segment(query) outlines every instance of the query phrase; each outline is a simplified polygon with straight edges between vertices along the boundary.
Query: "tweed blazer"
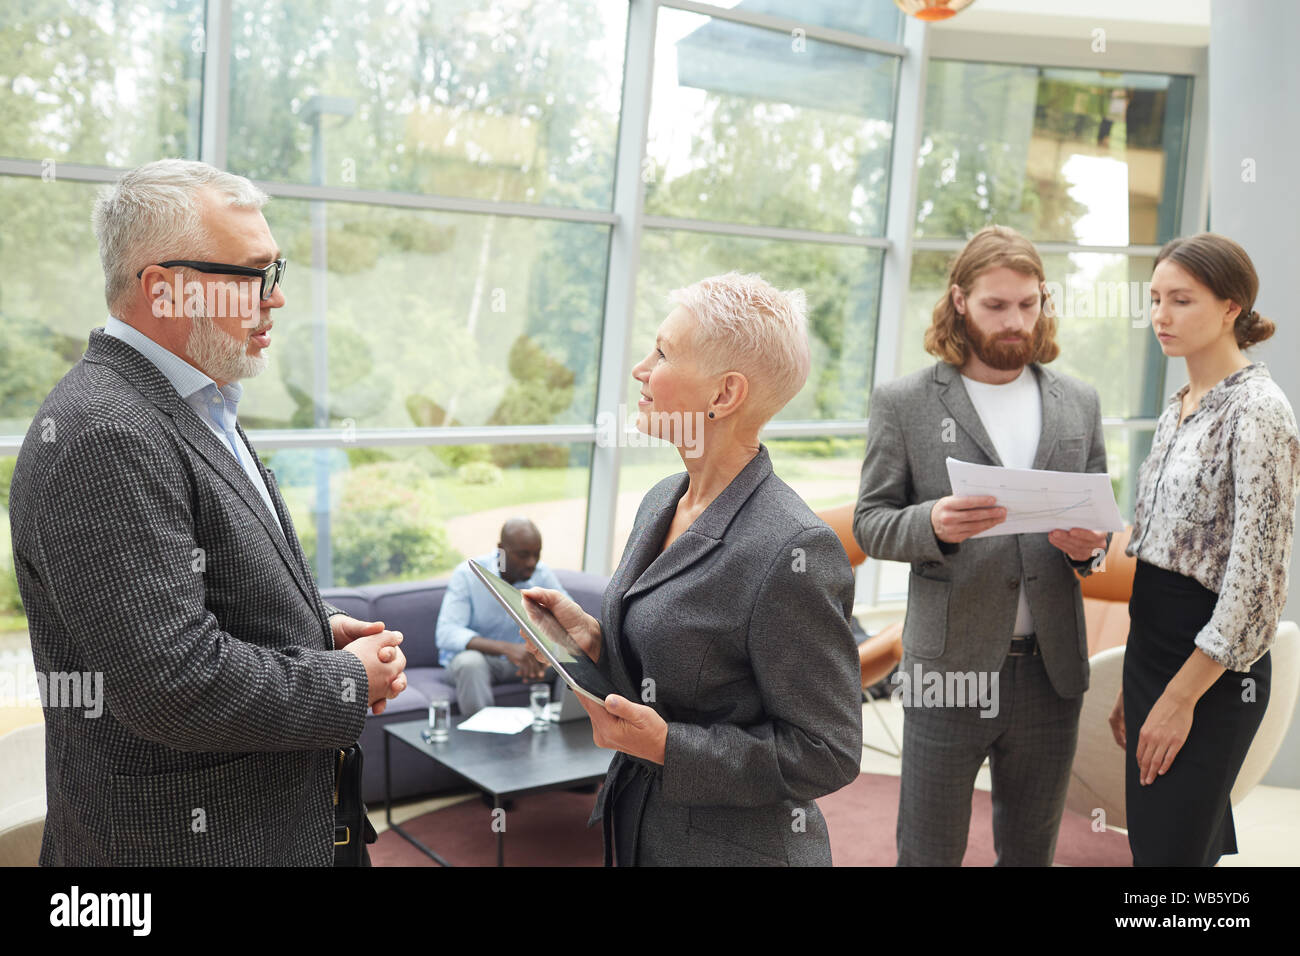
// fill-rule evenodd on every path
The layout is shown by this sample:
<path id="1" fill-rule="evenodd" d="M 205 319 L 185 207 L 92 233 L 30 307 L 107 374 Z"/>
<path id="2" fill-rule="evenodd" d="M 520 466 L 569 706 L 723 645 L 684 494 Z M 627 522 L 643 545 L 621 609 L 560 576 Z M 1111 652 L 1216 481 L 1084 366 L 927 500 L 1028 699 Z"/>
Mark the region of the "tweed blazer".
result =
<path id="1" fill-rule="evenodd" d="M 334 650 L 328 618 L 272 472 L 257 464 L 276 508 L 283 534 L 245 472 L 154 365 L 129 345 L 95 329 L 85 355 L 54 388 L 36 415 L 22 446 L 12 481 L 10 508 L 16 570 L 38 674 L 102 674 L 103 702 L 99 717 L 48 694 L 45 704 L 47 815 L 40 857 L 41 865 L 332 865 L 334 825 L 333 792 L 337 749 L 355 742 L 362 730 L 369 697 L 364 667 L 353 654 Z"/>
<path id="2" fill-rule="evenodd" d="M 901 668 L 910 676 L 918 663 L 925 672 L 997 672 L 1010 649 L 1022 576 L 1045 668 L 1053 688 L 1061 697 L 1075 697 L 1087 690 L 1089 674 L 1084 610 L 1075 570 L 1086 575 L 1091 562 L 1075 562 L 1049 542 L 1047 533 L 972 538 L 956 545 L 938 541 L 929 518 L 935 501 L 952 493 L 945 459 L 1003 465 L 954 366 L 940 363 L 875 388 L 871 400 L 866 452 L 853 524 L 855 539 L 870 557 L 911 563 Z M 1090 385 L 1032 363 L 1041 396 L 1042 424 L 1033 468 L 1069 472 L 1106 472 L 1099 394 Z"/>
<path id="3" fill-rule="evenodd" d="M 830 865 L 830 848 L 825 822 L 813 799 L 844 787 L 859 774 L 862 741 L 861 692 L 856 647 L 848 624 L 853 602 L 853 579 L 848 559 L 836 536 L 781 479 L 774 475 L 766 446 L 761 450 L 706 509 L 666 550 L 661 548 L 689 478 L 684 472 L 661 480 L 643 499 L 621 562 L 604 595 L 601 619 L 604 646 L 599 664 L 624 697 L 653 707 L 669 724 L 663 766 L 616 753 L 591 820 L 605 820 L 607 863 L 611 852 L 610 816 L 613 797 L 624 785 L 637 788 L 634 860 L 671 865 Z M 624 651 L 624 621 L 642 622 L 632 639 L 643 679 L 637 683 Z"/>

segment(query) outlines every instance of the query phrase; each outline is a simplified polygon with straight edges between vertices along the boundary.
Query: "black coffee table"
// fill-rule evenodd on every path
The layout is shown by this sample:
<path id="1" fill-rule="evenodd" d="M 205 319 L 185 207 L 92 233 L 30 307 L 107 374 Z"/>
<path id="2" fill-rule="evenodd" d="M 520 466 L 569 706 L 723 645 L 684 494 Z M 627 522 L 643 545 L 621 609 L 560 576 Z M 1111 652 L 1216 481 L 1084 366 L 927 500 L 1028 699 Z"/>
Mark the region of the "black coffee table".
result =
<path id="1" fill-rule="evenodd" d="M 591 723 L 585 719 L 552 724 L 549 730 L 537 732 L 529 728 L 515 735 L 462 731 L 453 726 L 447 742 L 427 743 L 420 734 L 428 728 L 426 719 L 384 725 L 385 791 L 385 820 L 389 827 L 442 866 L 452 865 L 393 822 L 391 812 L 390 740 L 397 738 L 492 796 L 496 809 L 507 799 L 557 789 L 598 783 L 604 779 L 614 751 L 598 748 L 593 741 Z M 497 832 L 497 866 L 504 866 L 504 829 Z"/>

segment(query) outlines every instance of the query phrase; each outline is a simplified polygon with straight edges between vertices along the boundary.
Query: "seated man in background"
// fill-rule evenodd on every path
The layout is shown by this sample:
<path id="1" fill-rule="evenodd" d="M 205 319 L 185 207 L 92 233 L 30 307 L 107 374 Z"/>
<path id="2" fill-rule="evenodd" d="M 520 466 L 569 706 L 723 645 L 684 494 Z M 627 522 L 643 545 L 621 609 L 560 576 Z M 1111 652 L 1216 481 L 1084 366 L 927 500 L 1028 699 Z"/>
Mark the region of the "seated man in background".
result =
<path id="1" fill-rule="evenodd" d="M 545 669 L 527 650 L 520 637 L 518 625 L 464 564 L 455 569 L 440 608 L 436 629 L 436 640 L 440 653 L 439 662 L 454 678 L 460 711 L 466 717 L 495 702 L 491 686 L 519 678 L 527 682 L 543 680 Z M 540 562 L 541 534 L 529 519 L 519 517 L 508 520 L 502 527 L 497 551 L 473 559 L 481 566 L 496 573 L 517 588 L 541 587 L 564 590 L 550 568 Z"/>

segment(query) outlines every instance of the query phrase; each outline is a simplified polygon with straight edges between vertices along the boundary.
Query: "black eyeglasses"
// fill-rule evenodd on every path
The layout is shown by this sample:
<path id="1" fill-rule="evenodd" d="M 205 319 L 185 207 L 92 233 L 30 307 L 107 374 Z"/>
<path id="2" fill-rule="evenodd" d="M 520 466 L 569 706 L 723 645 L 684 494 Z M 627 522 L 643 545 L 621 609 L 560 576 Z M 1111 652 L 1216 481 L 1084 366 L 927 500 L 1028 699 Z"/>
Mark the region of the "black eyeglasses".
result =
<path id="1" fill-rule="evenodd" d="M 188 267 L 207 274 L 237 275 L 261 278 L 260 296 L 261 300 L 267 300 L 272 296 L 283 278 L 287 267 L 287 259 L 281 257 L 263 268 L 190 260 L 171 260 L 159 263 L 160 267 Z M 142 277 L 143 268 L 137 272 L 137 278 Z"/>

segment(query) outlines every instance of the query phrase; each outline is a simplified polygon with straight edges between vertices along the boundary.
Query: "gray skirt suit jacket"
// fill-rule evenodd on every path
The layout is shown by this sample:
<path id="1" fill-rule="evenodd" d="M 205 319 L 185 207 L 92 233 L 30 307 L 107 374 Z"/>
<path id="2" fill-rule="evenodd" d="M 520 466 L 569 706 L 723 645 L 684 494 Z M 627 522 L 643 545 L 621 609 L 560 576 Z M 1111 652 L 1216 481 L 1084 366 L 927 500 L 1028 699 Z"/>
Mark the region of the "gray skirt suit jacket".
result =
<path id="1" fill-rule="evenodd" d="M 830 865 L 831 856 L 826 824 L 813 799 L 844 787 L 859 774 L 862 740 L 860 670 L 850 626 L 854 581 L 845 551 L 833 533 L 773 471 L 766 446 L 668 549 L 661 547 L 689 478 L 684 472 L 661 480 L 642 501 L 623 558 L 604 595 L 602 611 L 603 650 L 598 664 L 625 698 L 653 707 L 669 725 L 663 766 L 617 751 L 590 820 L 603 820 L 606 865 L 616 856 L 620 865 Z"/>

